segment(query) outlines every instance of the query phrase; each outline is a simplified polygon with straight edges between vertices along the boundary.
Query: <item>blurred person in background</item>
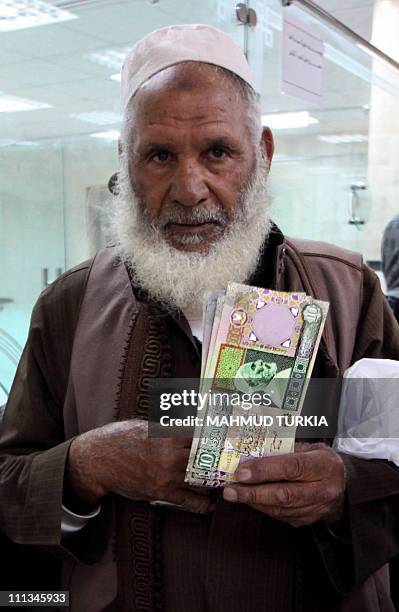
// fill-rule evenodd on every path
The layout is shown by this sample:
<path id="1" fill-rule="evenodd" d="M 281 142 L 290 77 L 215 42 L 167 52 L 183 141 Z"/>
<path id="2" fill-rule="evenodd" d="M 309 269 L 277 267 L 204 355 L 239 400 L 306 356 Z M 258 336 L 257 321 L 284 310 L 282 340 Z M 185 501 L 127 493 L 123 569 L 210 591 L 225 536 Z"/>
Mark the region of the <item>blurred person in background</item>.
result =
<path id="1" fill-rule="evenodd" d="M 387 287 L 386 296 L 395 316 L 396 320 L 399 321 L 399 214 L 393 217 L 384 230 L 381 249 L 382 253 L 382 269 Z"/>

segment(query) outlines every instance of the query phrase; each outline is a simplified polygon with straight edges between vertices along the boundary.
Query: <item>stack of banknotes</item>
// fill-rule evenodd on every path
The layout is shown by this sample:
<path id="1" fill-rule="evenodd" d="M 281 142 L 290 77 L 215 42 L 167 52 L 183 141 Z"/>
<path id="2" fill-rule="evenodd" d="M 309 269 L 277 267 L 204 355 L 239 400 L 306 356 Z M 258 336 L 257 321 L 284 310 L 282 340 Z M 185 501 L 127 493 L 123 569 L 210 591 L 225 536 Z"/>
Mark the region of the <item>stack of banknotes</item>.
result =
<path id="1" fill-rule="evenodd" d="M 287 415 L 299 415 L 301 410 L 328 311 L 328 303 L 316 300 L 303 293 L 287 293 L 231 283 L 225 292 L 212 292 L 205 295 L 203 322 L 203 344 L 200 394 L 209 398 L 202 410 L 195 429 L 185 481 L 193 485 L 208 487 L 219 487 L 234 480 L 234 474 L 240 463 L 248 459 L 293 451 L 296 430 L 285 425 Z"/>

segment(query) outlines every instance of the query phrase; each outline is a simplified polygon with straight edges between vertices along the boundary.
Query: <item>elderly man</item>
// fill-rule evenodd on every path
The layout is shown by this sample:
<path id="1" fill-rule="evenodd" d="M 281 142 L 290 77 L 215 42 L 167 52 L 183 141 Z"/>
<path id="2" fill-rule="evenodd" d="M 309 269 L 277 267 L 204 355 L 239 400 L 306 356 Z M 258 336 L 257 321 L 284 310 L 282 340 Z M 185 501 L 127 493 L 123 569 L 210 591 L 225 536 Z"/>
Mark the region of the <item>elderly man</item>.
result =
<path id="1" fill-rule="evenodd" d="M 399 358 L 399 333 L 372 272 L 363 265 L 359 255 L 325 244 L 286 240 L 269 218 L 266 185 L 274 145 L 270 130 L 262 128 L 250 70 L 241 51 L 226 34 L 206 25 L 165 27 L 142 39 L 127 59 L 121 76 L 125 116 L 121 141 L 121 162 L 113 223 L 116 247 L 104 249 L 96 258 L 66 273 L 42 294 L 34 310 L 29 337 L 7 406 L 1 443 L 1 526 L 13 541 L 43 547 L 64 557 L 63 585 L 71 591 L 71 610 L 105 610 L 223 612 L 349 610 L 393 610 L 387 587 L 386 561 L 398 551 L 399 474 L 391 464 L 339 455 L 323 444 L 298 445 L 295 453 L 247 463 L 236 484 L 210 496 L 183 484 L 190 439 L 155 439 L 147 436 L 148 380 L 154 377 L 194 377 L 200 373 L 201 303 L 205 290 L 226 288 L 229 281 L 308 293 L 331 302 L 331 310 L 313 373 L 318 376 L 336 377 L 357 359 L 366 356 Z M 159 500 L 180 506 L 156 505 Z"/>

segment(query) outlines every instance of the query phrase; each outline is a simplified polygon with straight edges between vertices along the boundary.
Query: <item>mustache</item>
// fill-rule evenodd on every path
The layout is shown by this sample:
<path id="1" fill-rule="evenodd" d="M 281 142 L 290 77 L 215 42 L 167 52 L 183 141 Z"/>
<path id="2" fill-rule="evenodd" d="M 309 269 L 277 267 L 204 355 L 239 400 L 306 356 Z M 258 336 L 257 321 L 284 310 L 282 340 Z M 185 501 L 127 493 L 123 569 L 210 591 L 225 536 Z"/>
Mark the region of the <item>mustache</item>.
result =
<path id="1" fill-rule="evenodd" d="M 158 218 L 150 224 L 156 229 L 165 229 L 168 225 L 173 224 L 193 225 L 205 223 L 213 223 L 223 227 L 227 226 L 230 220 L 230 215 L 223 208 L 207 208 L 200 204 L 200 205 L 189 209 L 182 205 L 177 205 L 162 211 Z"/>

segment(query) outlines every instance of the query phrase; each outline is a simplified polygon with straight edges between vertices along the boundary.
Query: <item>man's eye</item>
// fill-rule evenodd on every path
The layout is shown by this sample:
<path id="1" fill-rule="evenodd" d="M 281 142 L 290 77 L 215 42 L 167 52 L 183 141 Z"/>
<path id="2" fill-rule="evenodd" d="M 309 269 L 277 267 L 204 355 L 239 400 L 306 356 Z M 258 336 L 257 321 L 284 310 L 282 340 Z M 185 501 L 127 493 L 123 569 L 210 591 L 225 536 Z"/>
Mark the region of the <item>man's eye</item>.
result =
<path id="1" fill-rule="evenodd" d="M 224 149 L 216 147 L 210 149 L 210 153 L 213 158 L 218 159 L 222 159 L 226 156 L 226 152 Z"/>
<path id="2" fill-rule="evenodd" d="M 152 156 L 152 159 L 158 162 L 163 163 L 164 163 L 170 160 L 170 155 L 168 151 L 159 151 Z"/>

